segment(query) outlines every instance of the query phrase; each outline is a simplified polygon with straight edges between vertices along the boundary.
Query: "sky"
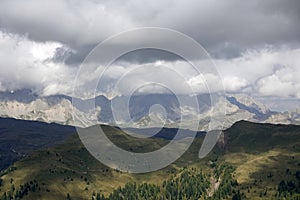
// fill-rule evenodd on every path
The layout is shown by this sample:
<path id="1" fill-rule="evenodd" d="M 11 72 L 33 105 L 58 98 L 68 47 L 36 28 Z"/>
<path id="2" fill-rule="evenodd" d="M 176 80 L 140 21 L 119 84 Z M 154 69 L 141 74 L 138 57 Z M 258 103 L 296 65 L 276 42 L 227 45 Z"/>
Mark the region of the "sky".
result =
<path id="1" fill-rule="evenodd" d="M 83 60 L 94 47 L 106 39 L 122 32 L 144 27 L 161 27 L 178 31 L 190 37 L 203 46 L 213 60 L 222 80 L 226 93 L 245 93 L 259 98 L 272 97 L 272 103 L 278 99 L 300 100 L 300 0 L 254 0 L 250 1 L 230 0 L 226 1 L 208 0 L 196 0 L 180 1 L 168 0 L 160 1 L 156 0 L 150 1 L 130 0 L 126 1 L 116 0 L 88 0 L 84 1 L 74 0 L 29 0 L 25 1 L 9 0 L 1 0 L 0 5 L 0 91 L 10 91 L 28 88 L 42 95 L 65 94 L 71 95 L 78 69 Z M 180 69 L 182 76 L 187 77 L 185 81 L 197 90 L 203 81 L 197 75 L 193 76 L 188 63 L 172 53 L 155 50 L 146 50 L 130 53 L 111 65 L 105 77 L 105 90 L 99 92 L 109 95 L 121 95 L 126 93 L 123 89 L 128 85 L 141 81 L 144 77 L 139 73 L 130 77 L 123 87 L 111 91 L 112 82 L 117 80 L 125 74 L 141 65 L 146 66 L 144 72 L 155 80 L 169 74 L 167 70 L 163 71 L 159 78 L 155 73 L 151 73 L 151 66 L 161 65 L 173 69 Z M 177 79 L 173 77 L 167 83 L 180 85 Z M 93 77 L 87 73 L 86 79 L 80 81 L 87 82 Z M 184 93 L 185 88 L 180 86 L 176 92 Z M 156 91 L 155 87 L 143 92 Z M 115 43 L 117 48 L 123 44 Z M 214 77 L 208 79 L 214 82 Z"/>

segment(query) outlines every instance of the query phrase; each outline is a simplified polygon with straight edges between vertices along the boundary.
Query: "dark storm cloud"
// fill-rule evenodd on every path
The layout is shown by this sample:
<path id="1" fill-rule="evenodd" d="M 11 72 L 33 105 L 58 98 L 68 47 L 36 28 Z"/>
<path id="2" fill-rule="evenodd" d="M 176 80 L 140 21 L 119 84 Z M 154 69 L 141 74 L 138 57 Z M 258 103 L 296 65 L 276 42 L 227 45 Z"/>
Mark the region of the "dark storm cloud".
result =
<path id="1" fill-rule="evenodd" d="M 295 0 L 282 1 L 278 0 L 268 0 L 262 1 L 258 0 L 248 1 L 231 0 L 227 1 L 206 0 L 200 1 L 160 1 L 142 2 L 137 0 L 125 1 L 72 1 L 50 0 L 43 1 L 35 0 L 22 1 L 12 0 L 3 0 L 0 4 L 0 26 L 4 30 L 21 34 L 28 34 L 29 38 L 39 41 L 57 41 L 66 44 L 75 50 L 76 54 L 72 53 L 67 62 L 73 63 L 82 61 L 89 49 L 111 35 L 123 31 L 144 26 L 159 26 L 178 30 L 194 38 L 201 44 L 214 56 L 220 58 L 230 58 L 238 56 L 248 48 L 261 48 L 266 45 L 299 44 L 300 22 L 299 1 Z M 140 56 L 147 58 L 147 56 L 140 55 L 137 60 L 142 61 Z"/>
<path id="2" fill-rule="evenodd" d="M 156 49 L 145 49 L 141 50 L 138 50 L 132 51 L 120 57 L 117 61 L 123 61 L 141 63 L 152 63 L 158 60 L 172 61 L 177 60 L 183 60 L 182 58 L 175 54 L 170 52 Z"/>
<path id="3" fill-rule="evenodd" d="M 179 56 L 174 54 L 170 52 L 157 49 L 143 49 L 139 50 L 134 50 L 127 53 L 123 55 L 113 62 L 120 62 L 141 63 L 150 63 L 154 62 L 158 60 L 172 61 L 177 60 L 183 60 Z M 97 45 L 91 45 L 87 46 L 84 46 L 79 48 L 77 52 L 71 51 L 65 52 L 64 49 L 59 49 L 57 50 L 55 58 L 59 61 L 63 61 L 68 65 L 72 66 L 76 66 L 84 61 L 84 60 L 87 56 L 96 46 Z"/>
<path id="4" fill-rule="evenodd" d="M 64 61 L 67 65 L 74 66 L 78 66 L 78 64 L 82 63 L 88 54 L 94 49 L 96 45 L 82 45 L 84 46 L 76 47 L 71 48 L 76 50 L 75 51 L 71 51 L 65 58 L 64 56 Z"/>

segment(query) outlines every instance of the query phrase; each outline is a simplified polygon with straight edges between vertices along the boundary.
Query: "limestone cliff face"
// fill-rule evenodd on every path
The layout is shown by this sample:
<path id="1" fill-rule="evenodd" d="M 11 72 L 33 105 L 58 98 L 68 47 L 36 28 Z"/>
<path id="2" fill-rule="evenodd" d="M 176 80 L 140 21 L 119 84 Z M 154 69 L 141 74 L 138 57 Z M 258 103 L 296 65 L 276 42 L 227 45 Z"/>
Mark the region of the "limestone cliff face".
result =
<path id="1" fill-rule="evenodd" d="M 110 100 L 103 96 L 96 97 L 95 102 L 91 99 L 85 100 L 80 100 L 83 106 L 80 108 L 74 107 L 71 102 L 71 97 L 60 95 L 45 97 L 40 97 L 27 92 L 19 92 L 15 94 L 10 93 L 0 94 L 0 117 L 9 117 L 19 119 L 48 122 L 53 122 L 66 125 L 72 125 L 82 127 L 87 127 L 99 123 L 104 123 L 126 127 L 144 128 L 151 127 L 159 127 L 163 126 L 173 128 L 180 127 L 188 129 L 194 124 L 199 124 L 198 130 L 208 130 L 210 119 L 212 112 L 217 113 L 225 112 L 220 108 L 224 108 L 224 103 L 226 106 L 226 116 L 223 120 L 224 123 L 220 124 L 218 128 L 226 129 L 236 122 L 242 120 L 257 122 L 288 124 L 300 124 L 300 115 L 298 111 L 281 113 L 272 111 L 266 108 L 263 104 L 244 94 L 239 94 L 227 95 L 226 97 L 220 96 L 215 96 L 216 101 L 212 103 L 209 95 L 200 95 L 196 97 L 199 102 L 199 109 L 189 104 L 189 99 L 194 97 L 184 97 L 186 101 L 180 105 L 175 95 L 159 94 L 135 96 L 130 99 L 129 109 L 131 120 L 126 113 L 126 109 L 118 109 L 116 113 L 112 112 L 111 105 L 113 101 L 123 101 L 122 97 L 116 97 Z M 93 102 L 97 108 L 94 110 L 85 109 Z M 152 104 L 160 104 L 163 109 L 152 109 Z M 117 113 L 117 118 L 113 115 Z"/>
<path id="2" fill-rule="evenodd" d="M 48 123 L 53 122 L 66 125 L 74 125 L 84 127 L 92 125 L 89 121 L 90 113 L 85 113 L 81 112 L 72 106 L 71 102 L 66 99 L 62 99 L 55 104 L 52 105 L 48 103 L 46 99 L 38 99 L 28 103 L 24 103 L 16 101 L 8 101 L 0 102 L 0 117 L 8 117 L 18 119 L 37 121 L 48 122 Z M 73 108 L 77 116 L 81 116 L 79 120 L 73 120 Z"/>

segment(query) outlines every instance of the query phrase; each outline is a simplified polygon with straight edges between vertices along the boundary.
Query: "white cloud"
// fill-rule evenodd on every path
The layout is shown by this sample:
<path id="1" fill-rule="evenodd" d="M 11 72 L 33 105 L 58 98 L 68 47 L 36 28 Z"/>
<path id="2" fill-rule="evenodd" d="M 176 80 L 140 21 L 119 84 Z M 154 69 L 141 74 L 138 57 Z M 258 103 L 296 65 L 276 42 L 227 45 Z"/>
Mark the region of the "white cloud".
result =
<path id="1" fill-rule="evenodd" d="M 300 49 L 294 49 L 284 48 L 276 49 L 270 47 L 257 51 L 250 51 L 237 58 L 231 59 L 216 60 L 215 62 L 222 77 L 227 91 L 240 92 L 247 92 L 254 95 L 263 96 L 283 96 L 287 97 L 289 96 L 300 97 L 299 93 L 300 75 Z M 231 83 L 232 88 L 228 87 Z"/>
<path id="2" fill-rule="evenodd" d="M 193 88 L 193 90 L 197 92 L 198 93 L 212 93 L 217 92 L 224 91 L 224 88 L 222 84 L 222 80 L 215 74 L 209 73 L 205 73 L 200 75 L 192 77 L 187 83 Z"/>
<path id="3" fill-rule="evenodd" d="M 300 82 L 298 78 L 300 75 L 299 71 L 292 67 L 294 66 L 291 66 L 283 68 L 276 70 L 274 74 L 265 77 L 259 80 L 257 86 L 259 93 L 265 95 L 270 96 L 291 97 L 295 97 L 300 98 Z"/>
<path id="4" fill-rule="evenodd" d="M 235 92 L 240 91 L 240 90 L 248 85 L 246 80 L 242 78 L 234 76 L 227 76 L 229 77 L 224 77 L 222 81 L 223 81 L 224 87 L 227 92 Z"/>
<path id="5" fill-rule="evenodd" d="M 0 80 L 2 89 L 9 90 L 13 90 L 26 88 L 30 88 L 39 92 L 43 93 L 43 89 L 47 87 L 55 87 L 52 85 L 56 85 L 55 89 L 49 90 L 48 88 L 46 95 L 53 94 L 60 92 L 68 92 L 69 88 L 62 85 L 69 84 L 70 77 L 74 75 L 74 70 L 66 66 L 62 63 L 57 63 L 52 60 L 55 54 L 57 48 L 63 47 L 62 44 L 55 42 L 46 42 L 42 43 L 31 41 L 26 37 L 0 32 L 0 75 L 1 73 Z"/>
<path id="6" fill-rule="evenodd" d="M 60 93 L 72 95 L 72 90 L 75 78 L 78 68 L 68 66 L 62 62 L 55 61 L 54 58 L 57 48 L 70 49 L 62 43 L 56 42 L 36 42 L 31 40 L 26 37 L 0 32 L 0 90 L 13 90 L 25 88 L 30 88 L 44 95 L 48 95 Z M 257 51 L 248 51 L 238 58 L 214 60 L 224 85 L 226 92 L 245 92 L 259 96 L 271 96 L 294 97 L 300 98 L 300 49 L 294 49 L 286 48 L 276 49 L 270 47 Z M 140 92 L 145 93 L 165 92 L 164 86 L 170 89 L 177 94 L 191 93 L 191 89 L 196 92 L 202 93 L 209 92 L 223 91 L 223 86 L 218 84 L 220 77 L 210 71 L 208 66 L 208 61 L 198 61 L 197 64 L 203 66 L 202 75 L 187 62 L 182 60 L 176 61 L 156 61 L 152 63 L 142 64 L 121 62 L 113 63 L 104 74 L 99 93 L 103 93 L 109 96 L 119 94 L 129 94 L 134 88 Z M 83 72 L 81 79 L 77 80 L 83 88 L 88 87 L 91 82 L 98 79 L 105 66 L 100 66 Z M 115 87 L 116 82 L 122 80 L 119 85 Z"/>

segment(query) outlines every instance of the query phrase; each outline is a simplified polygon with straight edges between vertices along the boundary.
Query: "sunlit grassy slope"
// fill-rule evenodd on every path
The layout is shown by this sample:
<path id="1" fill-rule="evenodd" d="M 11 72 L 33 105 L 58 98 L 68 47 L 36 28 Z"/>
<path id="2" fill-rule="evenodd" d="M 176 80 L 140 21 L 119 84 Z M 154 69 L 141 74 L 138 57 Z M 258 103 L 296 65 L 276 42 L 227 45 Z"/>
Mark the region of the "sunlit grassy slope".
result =
<path id="1" fill-rule="evenodd" d="M 291 180 L 298 184 L 298 180 L 296 180 L 296 174 L 297 170 L 300 170 L 300 126 L 288 125 L 259 124 L 242 121 L 233 125 L 227 132 L 227 138 L 226 153 L 220 158 L 219 162 L 226 162 L 230 163 L 236 167 L 235 176 L 239 182 L 241 191 L 245 193 L 248 199 L 284 199 L 284 197 L 274 197 L 277 191 L 280 181 L 285 180 Z M 292 197 L 288 197 L 285 199 L 292 199 Z M 267 196 L 263 196 L 266 192 Z"/>
<path id="2" fill-rule="evenodd" d="M 0 195 L 18 190 L 27 183 L 37 183 L 35 191 L 24 195 L 24 199 L 66 199 L 69 194 L 74 199 L 91 199 L 93 192 L 100 192 L 107 196 L 115 189 L 128 183 L 153 183 L 160 186 L 164 181 L 178 176 L 185 170 L 198 169 L 209 175 L 216 176 L 217 168 L 225 163 L 229 164 L 235 169 L 232 175 L 238 182 L 234 192 L 240 191 L 242 197 L 248 199 L 282 199 L 276 195 L 279 183 L 283 180 L 292 180 L 297 182 L 295 174 L 300 168 L 300 127 L 296 126 L 273 125 L 269 124 L 259 124 L 242 121 L 227 129 L 221 141 L 215 148 L 208 157 L 202 160 L 198 160 L 198 152 L 203 140 L 202 136 L 197 137 L 188 151 L 172 165 L 156 172 L 141 174 L 133 174 L 116 171 L 104 166 L 92 157 L 83 146 L 75 134 L 64 143 L 55 147 L 35 152 L 28 157 L 16 163 L 1 175 L 2 183 Z M 143 139 L 130 137 L 118 129 L 108 126 L 103 126 L 109 138 L 120 147 L 137 152 L 149 152 L 167 144 L 167 140 L 155 138 Z M 226 198 L 230 199 L 235 195 L 231 194 Z M 219 189 L 224 189 L 221 182 Z M 207 189 L 208 197 L 211 189 Z M 220 180 L 224 178 L 220 175 Z"/>

